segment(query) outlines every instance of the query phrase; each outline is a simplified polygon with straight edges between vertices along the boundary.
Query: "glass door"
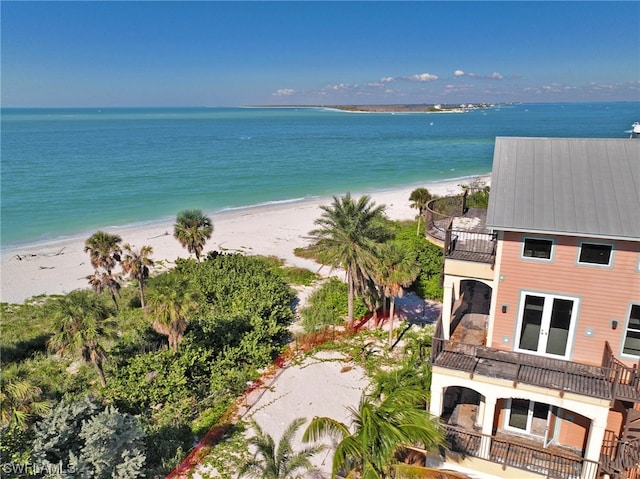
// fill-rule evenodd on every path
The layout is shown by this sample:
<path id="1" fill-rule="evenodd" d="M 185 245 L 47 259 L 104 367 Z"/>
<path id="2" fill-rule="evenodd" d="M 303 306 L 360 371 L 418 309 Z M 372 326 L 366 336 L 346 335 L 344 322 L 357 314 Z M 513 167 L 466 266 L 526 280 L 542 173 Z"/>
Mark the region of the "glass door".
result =
<path id="1" fill-rule="evenodd" d="M 524 399 L 513 398 L 509 400 L 508 407 L 508 412 L 506 420 L 505 428 L 509 430 L 543 438 L 545 445 L 551 442 L 553 438 L 552 419 L 551 408 L 548 404 L 536 402 Z"/>
<path id="2" fill-rule="evenodd" d="M 516 350 L 563 358 L 568 356 L 572 339 L 577 307 L 577 299 L 573 298 L 544 294 L 522 293 L 521 307 L 516 344 Z"/>

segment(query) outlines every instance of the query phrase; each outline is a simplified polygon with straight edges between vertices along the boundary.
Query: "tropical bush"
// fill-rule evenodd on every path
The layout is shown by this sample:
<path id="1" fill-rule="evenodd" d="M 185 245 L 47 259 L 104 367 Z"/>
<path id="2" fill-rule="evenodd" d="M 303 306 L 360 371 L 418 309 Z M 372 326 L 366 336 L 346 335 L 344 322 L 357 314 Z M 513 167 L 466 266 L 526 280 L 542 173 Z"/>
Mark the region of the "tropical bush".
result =
<path id="1" fill-rule="evenodd" d="M 309 306 L 301 309 L 300 313 L 305 331 L 312 332 L 333 324 L 344 324 L 348 309 L 347 284 L 334 277 L 328 280 L 318 289 L 311 294 L 309 298 Z M 366 314 L 368 310 L 361 298 L 356 298 L 354 306 L 354 317 L 359 318 Z"/>
<path id="2" fill-rule="evenodd" d="M 136 417 L 121 412 L 112 406 L 103 407 L 95 398 L 88 396 L 78 401 L 72 402 L 62 402 L 46 417 L 36 425 L 33 446 L 32 460 L 43 467 L 47 472 L 46 477 L 102 478 L 121 477 L 135 478 L 143 476 L 146 456 L 145 436 Z"/>
<path id="3" fill-rule="evenodd" d="M 80 355 L 55 358 L 45 347 L 54 333 L 56 310 L 66 296 L 40 298 L 22 305 L 2 304 L 2 383 L 29 384 L 33 393 L 16 403 L 18 412 L 24 409 L 29 424 L 41 416 L 40 403 L 57 405 L 73 415 L 68 408 L 74 409 L 87 423 L 94 414 L 103 414 L 82 437 L 79 428 L 74 431 L 78 442 L 98 448 L 92 437 L 100 437 L 117 450 L 107 430 L 118 430 L 121 437 L 129 437 L 118 428 L 134 416 L 144 436 L 145 451 L 144 470 L 147 477 L 165 476 L 181 460 L 197 438 L 216 422 L 235 399 L 281 351 L 289 339 L 287 327 L 293 319 L 292 304 L 294 293 L 272 260 L 233 254 L 210 254 L 199 264 L 195 259 L 179 261 L 175 270 L 152 278 L 148 293 L 151 297 L 155 281 L 163 282 L 162 276 L 181 277 L 186 290 L 194 299 L 194 308 L 185 312 L 186 327 L 175 350 L 167 348 L 167 340 L 152 327 L 155 317 L 151 303 L 145 313 L 140 307 L 138 284 L 121 289 L 120 311 L 111 310 L 109 333 L 95 338 L 104 351 L 103 364 L 107 386 L 101 388 L 96 368 L 81 361 Z M 32 426 L 24 431 L 3 419 L 0 450 L 3 460 L 27 462 L 32 459 L 30 451 L 50 451 L 44 446 L 34 447 L 35 440 L 43 441 L 41 427 L 38 440 Z M 73 454 L 74 467 L 82 468 L 86 477 L 102 477 L 103 471 L 96 465 L 102 461 L 98 450 L 83 456 L 64 441 L 56 444 L 67 461 Z M 121 477 L 136 477 L 135 468 L 139 462 L 132 446 L 129 463 L 120 455 Z M 105 290 L 99 297 L 106 306 L 112 302 L 111 293 Z M 89 392 L 95 397 L 90 407 L 79 403 Z"/>
<path id="4" fill-rule="evenodd" d="M 396 223 L 396 232 L 395 237 L 396 241 L 405 244 L 407 248 L 415 252 L 417 257 L 417 261 L 420 266 L 420 271 L 414 283 L 410 288 L 418 295 L 422 298 L 441 301 L 443 291 L 440 285 L 440 276 L 442 272 L 444 257 L 444 253 L 442 248 L 431 243 L 423 236 L 416 236 L 413 222 L 406 223 Z"/>

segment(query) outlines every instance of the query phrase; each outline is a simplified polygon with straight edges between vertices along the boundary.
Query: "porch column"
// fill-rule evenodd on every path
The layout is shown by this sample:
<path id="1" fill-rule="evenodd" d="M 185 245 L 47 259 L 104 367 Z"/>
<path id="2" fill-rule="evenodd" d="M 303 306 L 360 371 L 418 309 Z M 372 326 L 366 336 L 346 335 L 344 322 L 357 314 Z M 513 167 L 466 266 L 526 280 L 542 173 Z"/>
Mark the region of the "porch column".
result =
<path id="1" fill-rule="evenodd" d="M 602 417 L 592 420 L 587 442 L 584 458 L 591 461 L 598 463 L 600 459 L 600 455 L 607 422 L 607 416 L 605 415 Z M 588 467 L 583 469 L 582 479 L 592 479 L 595 475 L 594 468 Z"/>
<path id="2" fill-rule="evenodd" d="M 493 431 L 494 416 L 497 401 L 495 397 L 485 396 L 479 409 L 482 409 L 482 436 L 480 444 L 479 457 L 489 460 L 490 456 L 491 438 Z"/>
<path id="3" fill-rule="evenodd" d="M 450 340 L 451 318 L 454 293 L 454 286 L 452 282 L 446 281 L 443 287 L 442 315 L 442 320 L 443 338 L 446 340 Z"/>
<path id="4" fill-rule="evenodd" d="M 432 377 L 430 394 L 429 407 L 429 412 L 433 417 L 438 418 L 441 416 L 443 403 L 444 389 L 443 385 L 439 381 L 439 375 L 435 373 Z"/>

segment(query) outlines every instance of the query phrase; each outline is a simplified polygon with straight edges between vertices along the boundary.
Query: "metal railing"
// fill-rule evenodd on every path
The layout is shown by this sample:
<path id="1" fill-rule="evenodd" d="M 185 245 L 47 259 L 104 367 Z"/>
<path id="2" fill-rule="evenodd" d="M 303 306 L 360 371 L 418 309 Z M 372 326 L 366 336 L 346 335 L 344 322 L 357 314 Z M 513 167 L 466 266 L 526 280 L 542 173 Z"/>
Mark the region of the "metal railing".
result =
<path id="1" fill-rule="evenodd" d="M 466 230 L 452 228 L 452 224 L 450 224 L 445 231 L 444 248 L 444 252 L 445 256 L 451 256 L 455 253 L 459 254 L 462 253 L 482 255 L 493 258 L 496 254 L 497 236 L 495 233 Z"/>
<path id="2" fill-rule="evenodd" d="M 483 220 L 480 228 L 455 227 L 455 219 L 463 217 L 469 210 L 468 203 L 468 198 L 483 189 L 466 189 L 464 194 L 433 199 L 428 202 L 425 214 L 426 233 L 431 238 L 443 244 L 445 256 L 451 257 L 454 253 L 461 259 L 465 259 L 473 261 L 494 262 L 497 239 L 496 235 L 485 230 Z"/>
<path id="3" fill-rule="evenodd" d="M 598 475 L 600 463 L 575 456 L 556 453 L 543 448 L 519 443 L 507 437 L 501 438 L 490 436 L 456 427 L 445 425 L 445 434 L 449 450 L 462 454 L 487 460 L 502 465 L 503 469 L 510 467 L 542 475 L 547 478 L 560 479 L 595 479 Z M 483 452 L 482 442 L 489 442 L 488 454 Z"/>

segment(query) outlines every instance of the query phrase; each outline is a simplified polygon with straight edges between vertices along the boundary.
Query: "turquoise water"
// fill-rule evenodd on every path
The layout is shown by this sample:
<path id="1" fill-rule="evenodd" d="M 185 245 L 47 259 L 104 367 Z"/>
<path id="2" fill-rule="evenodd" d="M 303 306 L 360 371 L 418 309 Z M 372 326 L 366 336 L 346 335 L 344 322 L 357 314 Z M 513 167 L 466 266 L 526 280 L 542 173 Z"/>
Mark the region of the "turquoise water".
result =
<path id="1" fill-rule="evenodd" d="M 640 103 L 535 104 L 504 106 L 458 114 L 357 114 L 310 108 L 264 108 L 1 109 L 1 237 L 2 247 L 83 233 L 96 228 L 156 221 L 174 217 L 180 209 L 197 208 L 212 212 L 274 202 L 286 202 L 327 195 L 366 192 L 490 173 L 495 136 L 604 137 L 623 138 L 633 122 L 640 120 Z"/>

